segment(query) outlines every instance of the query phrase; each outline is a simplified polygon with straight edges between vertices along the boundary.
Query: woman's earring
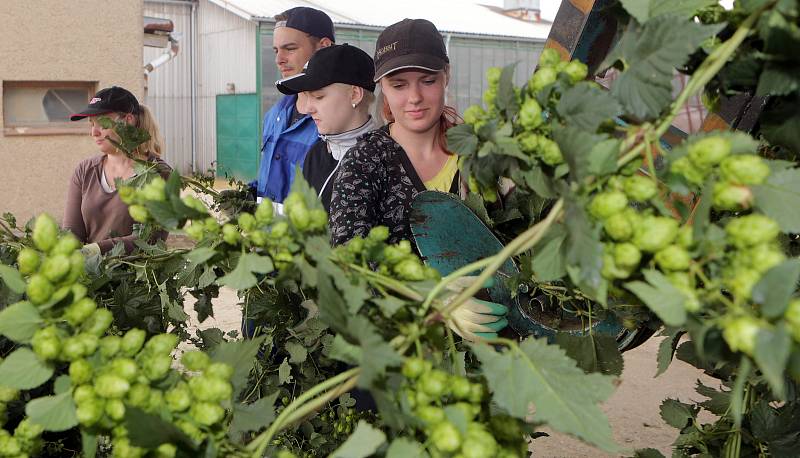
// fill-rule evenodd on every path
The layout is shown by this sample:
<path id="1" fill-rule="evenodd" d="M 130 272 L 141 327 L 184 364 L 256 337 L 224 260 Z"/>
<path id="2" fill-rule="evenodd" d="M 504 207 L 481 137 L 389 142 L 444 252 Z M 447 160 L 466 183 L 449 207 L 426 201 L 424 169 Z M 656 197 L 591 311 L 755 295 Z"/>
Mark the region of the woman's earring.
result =
<path id="1" fill-rule="evenodd" d="M 357 105 L 356 103 L 353 103 L 351 104 L 353 109 L 355 109 Z"/>

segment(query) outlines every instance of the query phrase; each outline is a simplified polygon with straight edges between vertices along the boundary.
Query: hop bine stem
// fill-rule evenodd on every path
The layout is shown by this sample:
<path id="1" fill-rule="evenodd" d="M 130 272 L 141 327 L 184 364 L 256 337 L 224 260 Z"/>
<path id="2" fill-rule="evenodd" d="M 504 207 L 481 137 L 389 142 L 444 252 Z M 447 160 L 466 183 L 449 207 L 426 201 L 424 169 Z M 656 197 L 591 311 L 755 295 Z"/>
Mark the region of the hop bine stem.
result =
<path id="1" fill-rule="evenodd" d="M 361 369 L 357 367 L 342 373 L 315 386 L 304 393 L 287 406 L 265 432 L 256 437 L 247 447 L 247 451 L 253 451 L 252 458 L 259 458 L 263 456 L 266 449 L 275 434 L 298 419 L 302 418 L 336 397 L 353 388 L 358 379 Z M 316 395 L 323 392 L 327 392 L 318 398 L 311 401 Z"/>

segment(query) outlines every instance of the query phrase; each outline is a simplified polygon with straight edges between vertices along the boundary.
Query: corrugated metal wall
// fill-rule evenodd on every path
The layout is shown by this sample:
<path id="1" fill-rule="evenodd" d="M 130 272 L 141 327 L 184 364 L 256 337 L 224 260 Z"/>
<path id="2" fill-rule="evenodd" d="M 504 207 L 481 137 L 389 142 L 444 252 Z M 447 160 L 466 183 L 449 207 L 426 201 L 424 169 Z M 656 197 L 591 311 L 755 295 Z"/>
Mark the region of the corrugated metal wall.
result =
<path id="1" fill-rule="evenodd" d="M 177 56 L 151 73 L 146 81 L 147 89 L 145 104 L 150 107 L 159 124 L 166 143 L 166 152 L 164 159 L 175 168 L 183 173 L 189 173 L 192 167 L 191 82 L 192 48 L 191 5 L 168 4 L 146 1 L 144 5 L 144 15 L 172 20 L 174 24 L 174 30 L 181 34 L 179 40 L 179 51 Z M 166 50 L 152 47 L 144 47 L 144 65 L 161 55 Z"/>
<path id="2" fill-rule="evenodd" d="M 477 38 L 455 36 L 449 39 L 448 49 L 451 66 L 451 78 L 448 95 L 448 104 L 455 107 L 461 114 L 469 106 L 475 104 L 481 104 L 482 94 L 487 89 L 486 70 L 491 67 L 503 67 L 516 62 L 515 82 L 518 86 L 524 84 L 533 72 L 540 55 L 544 47 L 544 41 L 538 42 L 507 40 L 492 38 Z"/>
<path id="3" fill-rule="evenodd" d="M 169 19 L 173 21 L 176 32 L 181 32 L 180 51 L 176 58 L 155 70 L 149 77 L 146 104 L 152 107 L 167 144 L 166 160 L 183 173 L 190 173 L 194 170 L 203 171 L 213 167 L 216 160 L 216 96 L 220 94 L 256 92 L 256 34 L 257 24 L 235 15 L 206 0 L 197 1 L 195 30 L 192 30 L 191 4 L 145 0 L 144 15 Z M 194 161 L 192 165 L 192 56 L 195 61 L 196 125 Z M 159 56 L 164 50 L 145 47 L 144 64 Z"/>
<path id="4" fill-rule="evenodd" d="M 516 84 L 522 85 L 532 73 L 544 45 L 544 41 L 526 41 L 508 40 L 489 37 L 475 37 L 451 36 L 448 45 L 451 68 L 451 79 L 448 90 L 448 103 L 462 113 L 469 105 L 481 103 L 482 94 L 488 85 L 485 75 L 487 68 L 495 66 L 504 66 L 518 61 L 515 77 Z M 274 86 L 274 81 L 280 78 L 274 59 L 272 48 L 272 23 L 263 23 L 261 35 L 262 43 L 262 70 L 263 74 L 262 107 L 265 112 L 281 95 Z M 379 32 L 374 30 L 367 30 L 337 27 L 335 32 L 338 44 L 348 43 L 358 47 L 372 55 Z"/>
<path id="5" fill-rule="evenodd" d="M 257 24 L 235 15 L 206 0 L 201 0 L 199 4 L 198 25 L 198 63 L 199 77 L 198 100 L 198 123 L 199 139 L 197 147 L 197 167 L 201 170 L 205 170 L 213 166 L 216 159 L 216 94 L 229 94 L 229 83 L 235 87 L 235 93 L 256 93 L 256 36 Z"/>

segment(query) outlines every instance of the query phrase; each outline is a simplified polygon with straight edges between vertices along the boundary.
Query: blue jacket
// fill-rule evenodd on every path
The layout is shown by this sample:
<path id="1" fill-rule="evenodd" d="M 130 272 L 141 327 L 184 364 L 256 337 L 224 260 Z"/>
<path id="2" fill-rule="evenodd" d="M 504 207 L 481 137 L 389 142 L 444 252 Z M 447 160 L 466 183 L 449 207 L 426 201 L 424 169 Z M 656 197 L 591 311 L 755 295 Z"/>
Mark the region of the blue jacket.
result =
<path id="1" fill-rule="evenodd" d="M 297 95 L 283 97 L 267 112 L 264 118 L 262 136 L 261 159 L 256 186 L 257 196 L 270 198 L 273 202 L 282 202 L 288 194 L 295 174 L 295 166 L 302 166 L 306 154 L 311 147 L 318 139 L 318 132 L 315 124 L 310 116 L 306 115 L 290 126 L 291 115 L 297 99 Z"/>

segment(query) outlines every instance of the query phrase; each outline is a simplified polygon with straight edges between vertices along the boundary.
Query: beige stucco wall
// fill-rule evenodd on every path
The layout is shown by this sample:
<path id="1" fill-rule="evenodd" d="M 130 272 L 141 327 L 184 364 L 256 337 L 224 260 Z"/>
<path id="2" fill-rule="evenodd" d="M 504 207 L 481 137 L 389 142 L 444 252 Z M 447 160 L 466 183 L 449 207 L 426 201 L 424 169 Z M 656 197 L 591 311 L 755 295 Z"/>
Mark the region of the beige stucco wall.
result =
<path id="1" fill-rule="evenodd" d="M 141 99 L 143 92 L 143 73 L 142 69 L 143 39 L 142 0 L 2 0 L 0 10 L 0 80 L 77 81 L 96 81 L 99 88 L 116 85 L 129 89 Z M 5 136 L 2 131 L 2 110 L 0 110 L 0 212 L 11 211 L 24 221 L 31 216 L 46 211 L 61 220 L 67 184 L 73 170 L 80 160 L 95 154 L 95 147 L 88 134 L 88 127 L 84 135 Z"/>

